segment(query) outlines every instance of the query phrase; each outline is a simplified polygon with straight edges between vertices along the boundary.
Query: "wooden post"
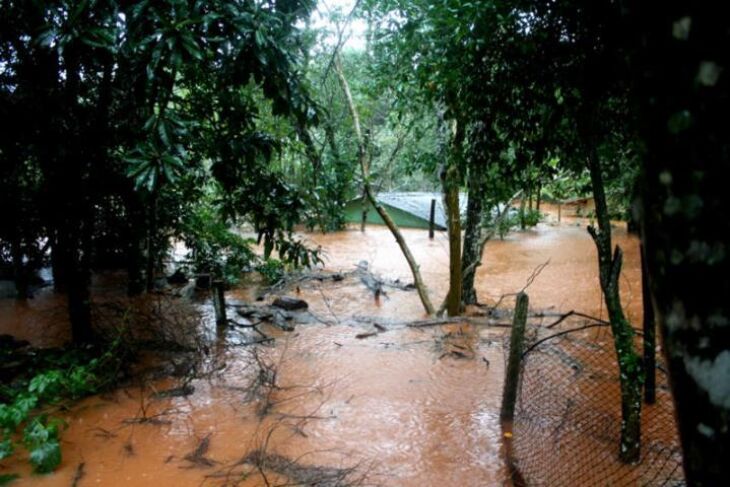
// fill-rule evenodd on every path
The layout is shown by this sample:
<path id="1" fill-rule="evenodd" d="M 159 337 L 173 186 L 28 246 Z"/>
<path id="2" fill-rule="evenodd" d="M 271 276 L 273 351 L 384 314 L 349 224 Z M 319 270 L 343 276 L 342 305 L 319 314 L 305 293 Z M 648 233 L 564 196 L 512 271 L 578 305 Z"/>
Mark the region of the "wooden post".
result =
<path id="1" fill-rule="evenodd" d="M 432 239 L 434 238 L 435 226 L 435 213 L 436 199 L 432 199 L 431 202 L 430 210 L 429 225 L 429 238 Z"/>
<path id="2" fill-rule="evenodd" d="M 560 200 L 558 203 L 558 221 L 560 224 L 561 220 L 561 213 L 562 203 Z"/>
<path id="3" fill-rule="evenodd" d="M 224 282 L 220 280 L 213 281 L 211 286 L 213 303 L 214 307 L 216 323 L 219 327 L 227 324 L 226 308 L 224 292 Z"/>
<path id="4" fill-rule="evenodd" d="M 504 385 L 501 411 L 500 416 L 503 421 L 512 421 L 514 414 L 514 410 L 517 397 L 518 385 L 520 372 L 529 299 L 526 293 L 520 293 L 517 297 L 510 339 L 510 347 Z"/>

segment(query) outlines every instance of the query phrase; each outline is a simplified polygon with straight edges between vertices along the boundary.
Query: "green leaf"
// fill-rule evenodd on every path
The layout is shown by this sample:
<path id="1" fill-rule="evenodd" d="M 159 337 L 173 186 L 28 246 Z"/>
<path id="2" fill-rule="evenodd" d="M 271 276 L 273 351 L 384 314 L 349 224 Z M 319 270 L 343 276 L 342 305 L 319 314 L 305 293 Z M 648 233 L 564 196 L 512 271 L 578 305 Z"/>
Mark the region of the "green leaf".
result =
<path id="1" fill-rule="evenodd" d="M 31 450 L 29 458 L 30 462 L 33 466 L 35 472 L 40 473 L 47 473 L 51 472 L 60 464 L 62 459 L 60 445 L 58 440 L 53 439 L 40 444 L 35 448 Z"/>
<path id="2" fill-rule="evenodd" d="M 0 486 L 2 486 L 7 485 L 20 477 L 18 474 L 14 474 L 10 473 L 12 474 L 0 474 Z"/>
<path id="3" fill-rule="evenodd" d="M 190 35 L 184 35 L 182 38 L 182 44 L 184 48 L 188 53 L 192 57 L 198 60 L 202 60 L 203 54 L 196 42 L 192 38 Z"/>
<path id="4" fill-rule="evenodd" d="M 165 122 L 161 119 L 158 126 L 158 132 L 161 140 L 165 146 L 170 146 L 170 142 Z"/>
<path id="5" fill-rule="evenodd" d="M 5 439 L 0 442 L 0 460 L 9 457 L 14 451 L 14 445 L 10 439 Z M 0 485 L 2 485 L 1 481 Z"/>

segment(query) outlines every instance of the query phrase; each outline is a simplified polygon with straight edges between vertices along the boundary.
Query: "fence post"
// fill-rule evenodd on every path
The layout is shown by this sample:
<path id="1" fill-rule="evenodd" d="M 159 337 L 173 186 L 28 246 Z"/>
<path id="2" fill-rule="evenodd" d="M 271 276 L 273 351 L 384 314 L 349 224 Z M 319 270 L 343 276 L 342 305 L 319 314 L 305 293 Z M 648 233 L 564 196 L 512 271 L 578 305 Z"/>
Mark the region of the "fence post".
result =
<path id="1" fill-rule="evenodd" d="M 224 282 L 221 280 L 216 280 L 212 282 L 211 286 L 213 297 L 213 302 L 215 314 L 216 324 L 220 326 L 227 324 L 226 308 L 224 292 Z"/>
<path id="2" fill-rule="evenodd" d="M 430 210 L 429 227 L 429 238 L 432 239 L 434 238 L 435 224 L 435 211 L 436 199 L 432 199 L 431 202 Z"/>
<path id="3" fill-rule="evenodd" d="M 518 294 L 516 302 L 512 328 L 511 331 L 509 353 L 504 385 L 501 411 L 500 416 L 503 421 L 511 421 L 513 418 L 517 394 L 522 355 L 529 300 L 528 295 L 523 292 Z"/>

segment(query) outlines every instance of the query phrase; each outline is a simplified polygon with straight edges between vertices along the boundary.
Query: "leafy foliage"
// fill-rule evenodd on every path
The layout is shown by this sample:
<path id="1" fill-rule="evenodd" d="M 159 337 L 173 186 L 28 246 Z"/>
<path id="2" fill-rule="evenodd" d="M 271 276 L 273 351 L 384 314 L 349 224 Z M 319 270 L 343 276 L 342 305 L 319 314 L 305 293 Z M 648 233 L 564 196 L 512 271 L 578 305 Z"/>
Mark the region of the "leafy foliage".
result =
<path id="1" fill-rule="evenodd" d="M 189 249 L 194 271 L 200 274 L 209 274 L 223 279 L 230 285 L 237 283 L 242 272 L 250 268 L 256 257 L 250 247 L 253 242 L 242 237 L 233 231 L 218 216 L 214 205 L 201 203 L 194 210 L 183 222 L 184 227 L 183 238 L 186 245 Z"/>
<path id="2" fill-rule="evenodd" d="M 283 276 L 285 272 L 284 264 L 280 260 L 269 258 L 259 265 L 256 269 L 266 280 L 268 283 L 273 284 L 279 281 Z"/>
<path id="3" fill-rule="evenodd" d="M 64 425 L 61 421 L 36 412 L 67 399 L 76 399 L 99 391 L 115 380 L 122 355 L 118 349 L 120 342 L 114 342 L 106 352 L 94 357 L 92 350 L 76 350 L 39 352 L 33 356 L 28 369 L 13 381 L 12 386 L 1 385 L 0 394 L 0 460 L 9 457 L 16 451 L 17 435 L 22 426 L 21 443 L 29 451 L 29 460 L 36 473 L 50 473 L 61 463 L 60 433 L 59 428 Z M 2 351 L 2 355 L 8 355 L 8 351 Z"/>

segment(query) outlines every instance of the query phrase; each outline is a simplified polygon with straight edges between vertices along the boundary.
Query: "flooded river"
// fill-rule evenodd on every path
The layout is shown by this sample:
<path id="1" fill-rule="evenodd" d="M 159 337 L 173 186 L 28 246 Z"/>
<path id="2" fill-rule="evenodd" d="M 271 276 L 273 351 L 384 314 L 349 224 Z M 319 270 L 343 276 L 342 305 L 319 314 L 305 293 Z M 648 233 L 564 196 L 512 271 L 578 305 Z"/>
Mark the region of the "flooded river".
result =
<path id="1" fill-rule="evenodd" d="M 63 464 L 53 475 L 31 476 L 23 458 L 4 463 L 0 473 L 20 472 L 22 485 L 52 486 L 85 485 L 121 486 L 278 485 L 349 485 L 460 486 L 504 485 L 507 481 L 498 416 L 504 368 L 502 328 L 462 324 L 417 328 L 404 327 L 402 323 L 425 317 L 416 292 L 391 289 L 376 302 L 371 291 L 356 278 L 303 281 L 285 292 L 307 301 L 316 320 L 287 333 L 268 326 L 261 329 L 276 341 L 256 347 L 236 345 L 258 338 L 250 329 L 218 331 L 205 364 L 206 376 L 189 382 L 193 394 L 173 398 L 158 393 L 181 385 L 172 379 L 149 380 L 110 393 L 84 399 L 63 415 L 69 425 L 62 435 Z M 528 289 L 533 309 L 574 310 L 605 317 L 598 285 L 595 248 L 582 223 L 568 221 L 543 225 L 490 242 L 476 280 L 479 301 L 494 304 L 503 294 L 519 291 L 538 265 L 549 262 Z M 326 271 L 352 271 L 359 262 L 367 261 L 370 272 L 404 283 L 412 282 L 408 267 L 391 235 L 382 227 L 369 227 L 364 234 L 358 230 L 303 236 L 326 251 Z M 9 300 L 0 302 L 0 333 L 10 333 L 44 347 L 67 339 L 61 305 L 48 292 L 24 306 Z M 448 286 L 448 241 L 444 233 L 429 241 L 427 230 L 404 230 L 404 234 L 420 266 L 434 302 L 441 303 Z M 637 240 L 618 228 L 615 241 L 625 249 L 622 295 L 629 319 L 637 323 L 641 316 L 641 290 Z M 226 294 L 231 303 L 251 301 L 260 290 L 253 284 Z"/>

